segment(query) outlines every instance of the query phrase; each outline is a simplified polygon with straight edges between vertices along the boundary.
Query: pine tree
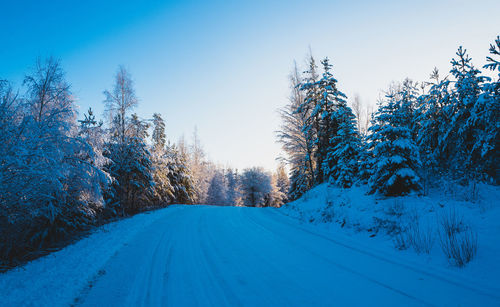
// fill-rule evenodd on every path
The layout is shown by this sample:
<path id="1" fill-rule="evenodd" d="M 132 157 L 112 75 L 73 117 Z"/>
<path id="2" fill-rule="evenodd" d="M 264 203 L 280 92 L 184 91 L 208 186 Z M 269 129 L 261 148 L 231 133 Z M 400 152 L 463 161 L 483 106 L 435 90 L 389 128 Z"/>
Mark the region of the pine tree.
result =
<path id="1" fill-rule="evenodd" d="M 336 135 L 331 139 L 330 144 L 335 147 L 328 154 L 327 161 L 327 166 L 324 170 L 330 170 L 327 174 L 330 182 L 344 188 L 350 188 L 358 176 L 359 166 L 359 158 L 361 147 L 360 137 L 356 127 L 356 119 L 351 109 L 345 102 L 340 102 L 334 115 L 338 124 L 338 130 Z"/>
<path id="2" fill-rule="evenodd" d="M 169 179 L 169 163 L 173 163 L 169 159 L 166 149 L 166 142 L 165 125 L 164 121 L 159 113 L 155 113 L 153 116 L 153 127 L 152 140 L 151 157 L 153 169 L 153 179 L 155 184 L 154 189 L 154 198 L 156 203 L 160 205 L 164 205 L 170 202 L 174 199 L 174 189 Z"/>
<path id="3" fill-rule="evenodd" d="M 187 160 L 187 153 L 180 150 L 174 145 L 170 146 L 167 146 L 167 154 L 169 158 L 169 162 L 168 164 L 169 168 L 168 177 L 169 181 L 173 188 L 174 192 L 174 197 L 173 202 L 181 204 L 193 204 L 195 195 L 195 190 Z"/>
<path id="4" fill-rule="evenodd" d="M 475 134 L 474 143 L 472 147 L 472 153 L 473 163 L 478 163 L 478 170 L 493 180 L 496 184 L 500 184 L 500 158 L 499 151 L 500 141 L 499 126 L 500 110 L 500 36 L 496 37 L 495 44 L 491 44 L 489 50 L 492 56 L 487 57 L 488 63 L 483 67 L 494 71 L 498 71 L 498 79 L 483 84 L 482 89 L 482 93 L 478 98 L 471 112 L 472 116 L 468 120 L 466 125 L 470 127 L 474 127 Z M 499 57 L 498 61 L 492 58 L 493 55 Z"/>
<path id="5" fill-rule="evenodd" d="M 337 89 L 337 81 L 333 76 L 331 72 L 332 65 L 329 63 L 329 59 L 325 58 L 322 62 L 324 72 L 321 79 L 316 83 L 320 94 L 320 99 L 312 115 L 319 113 L 319 127 L 316 140 L 317 148 L 316 156 L 318 165 L 317 170 L 317 182 L 323 182 L 324 175 L 327 179 L 331 174 L 331 167 L 337 163 L 334 159 L 332 152 L 337 146 L 335 137 L 339 131 L 339 108 L 348 108 L 346 104 L 345 95 Z M 342 111 L 342 116 L 346 112 Z"/>
<path id="6" fill-rule="evenodd" d="M 307 176 L 310 172 L 311 180 L 311 186 L 319 182 L 318 179 L 318 169 L 321 167 L 317 165 L 317 157 L 315 156 L 317 149 L 317 135 L 320 128 L 319 125 L 319 118 L 320 114 L 318 105 L 320 96 L 317 86 L 318 76 L 316 71 L 317 67 L 314 59 L 311 54 L 309 61 L 309 69 L 305 72 L 305 76 L 303 83 L 300 84 L 300 90 L 304 92 L 304 100 L 298 107 L 295 113 L 306 115 L 302 131 L 305 137 L 306 154 L 305 158 L 306 162 L 302 171 L 296 171 L 294 172 L 296 176 Z M 305 177 L 300 181 L 304 187 L 300 189 L 309 188 Z"/>
<path id="7" fill-rule="evenodd" d="M 238 170 L 234 171 L 232 169 L 228 169 L 226 173 L 227 191 L 227 204 L 233 206 L 238 206 L 242 204 L 241 192 L 240 179 L 237 171 Z"/>
<path id="8" fill-rule="evenodd" d="M 411 122 L 408 122 L 409 113 L 408 115 L 409 105 L 413 104 L 413 94 L 415 90 L 413 83 L 405 81 L 402 86 L 394 86 L 388 91 L 385 102 L 379 105 L 379 108 L 374 117 L 374 124 L 369 130 L 373 133 L 369 136 L 372 148 L 372 154 L 376 160 L 373 166 L 370 182 L 371 192 L 378 191 L 386 195 L 402 195 L 414 190 L 419 189 L 419 178 L 416 171 L 420 165 L 418 154 L 418 150 L 412 138 Z"/>
<path id="9" fill-rule="evenodd" d="M 225 175 L 222 170 L 217 170 L 214 175 L 210 181 L 210 183 L 207 194 L 207 204 L 214 205 L 226 205 L 228 204 L 227 200 L 227 196 L 228 188 Z"/>
<path id="10" fill-rule="evenodd" d="M 280 164 L 277 169 L 276 174 L 276 186 L 279 192 L 281 193 L 282 197 L 282 203 L 286 203 L 289 200 L 288 193 L 290 189 L 290 180 L 286 172 L 284 164 Z"/>
<path id="11" fill-rule="evenodd" d="M 444 144 L 446 149 L 451 152 L 451 157 L 452 161 L 451 166 L 455 176 L 459 176 L 467 180 L 478 175 L 478 164 L 479 157 L 473 153 L 475 133 L 475 127 L 474 122 L 475 116 L 472 112 L 481 92 L 481 87 L 486 78 L 480 76 L 480 71 L 473 66 L 472 60 L 467 54 L 465 49 L 460 46 L 457 52 L 457 59 L 451 59 L 452 67 L 451 72 L 455 79 L 452 97 L 452 111 L 453 115 L 449 126 L 444 137 Z"/>

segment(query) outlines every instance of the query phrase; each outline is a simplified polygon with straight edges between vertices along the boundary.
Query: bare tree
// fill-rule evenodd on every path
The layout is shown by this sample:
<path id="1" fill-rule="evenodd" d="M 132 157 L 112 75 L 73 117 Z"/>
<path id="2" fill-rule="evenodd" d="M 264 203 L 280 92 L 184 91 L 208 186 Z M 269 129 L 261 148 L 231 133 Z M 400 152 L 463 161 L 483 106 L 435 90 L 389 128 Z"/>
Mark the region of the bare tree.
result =
<path id="1" fill-rule="evenodd" d="M 302 79 L 296 63 L 294 61 L 294 68 L 289 77 L 291 92 L 289 99 L 289 103 L 279 111 L 282 121 L 280 129 L 277 133 L 278 141 L 281 145 L 287 157 L 282 159 L 290 164 L 292 169 L 302 166 L 306 160 L 307 150 L 306 137 L 302 130 L 308 115 L 304 112 L 295 112 L 304 100 L 304 92 L 299 89 Z"/>
<path id="2" fill-rule="evenodd" d="M 126 129 L 126 119 L 127 113 L 137 106 L 138 102 L 133 86 L 133 82 L 129 73 L 124 66 L 119 66 L 118 70 L 115 77 L 115 83 L 112 91 L 103 91 L 106 98 L 104 102 L 106 107 L 105 112 L 116 135 L 121 143 L 125 143 Z"/>
<path id="3" fill-rule="evenodd" d="M 354 99 L 352 103 L 352 109 L 356 117 L 356 121 L 357 127 L 358 132 L 362 133 L 362 123 L 361 125 L 362 119 L 362 103 L 359 94 L 355 94 Z"/>

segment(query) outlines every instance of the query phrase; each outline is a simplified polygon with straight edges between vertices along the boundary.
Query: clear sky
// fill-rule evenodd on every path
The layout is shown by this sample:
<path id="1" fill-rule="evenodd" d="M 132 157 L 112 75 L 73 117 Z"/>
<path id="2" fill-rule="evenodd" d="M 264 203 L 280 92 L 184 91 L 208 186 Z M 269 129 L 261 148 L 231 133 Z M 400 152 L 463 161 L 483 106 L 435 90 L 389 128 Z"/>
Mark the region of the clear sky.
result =
<path id="1" fill-rule="evenodd" d="M 365 103 L 375 103 L 381 91 L 392 81 L 409 77 L 419 81 L 426 80 L 435 65 L 445 74 L 449 69 L 449 62 L 459 45 L 466 47 L 478 68 L 484 64 L 489 45 L 500 32 L 500 1 L 200 1 L 105 1 L 101 0 L 75 1 L 22 1 L 0 0 L 0 78 L 12 80 L 16 86 L 20 86 L 24 75 L 33 64 L 37 56 L 53 55 L 61 59 L 82 113 L 90 106 L 101 115 L 103 108 L 103 90 L 110 88 L 118 65 L 124 64 L 133 76 L 140 103 L 136 111 L 141 117 L 148 118 L 155 112 L 161 113 L 166 121 L 168 139 L 175 141 L 184 134 L 189 139 L 196 125 L 205 150 L 213 161 L 239 168 L 254 166 L 274 167 L 281 148 L 275 142 L 275 132 L 280 125 L 276 109 L 286 104 L 289 91 L 288 76 L 294 60 L 303 65 L 310 45 L 315 58 L 330 57 L 341 90 L 351 97 L 357 92 Z"/>

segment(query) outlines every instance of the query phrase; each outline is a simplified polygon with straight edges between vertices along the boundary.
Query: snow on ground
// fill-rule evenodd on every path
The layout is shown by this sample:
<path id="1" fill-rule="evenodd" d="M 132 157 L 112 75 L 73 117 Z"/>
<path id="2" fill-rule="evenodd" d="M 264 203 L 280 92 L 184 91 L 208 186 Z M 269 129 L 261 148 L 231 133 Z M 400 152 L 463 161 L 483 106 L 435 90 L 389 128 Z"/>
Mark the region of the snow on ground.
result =
<path id="1" fill-rule="evenodd" d="M 359 186 L 344 190 L 324 184 L 309 191 L 300 199 L 282 207 L 279 212 L 296 218 L 309 227 L 320 229 L 329 237 L 346 236 L 369 249 L 379 251 L 389 256 L 404 262 L 410 262 L 417 266 L 425 267 L 478 285 L 494 292 L 500 293 L 500 232 L 500 188 L 488 185 L 480 185 L 474 188 L 470 187 L 447 186 L 431 190 L 428 196 L 411 195 L 402 197 L 383 197 L 379 195 L 368 195 L 368 186 Z M 459 268 L 448 260 L 441 249 L 442 219 L 452 214 L 477 233 L 478 248 L 476 257 L 464 267 Z M 423 251 L 418 252 L 411 246 L 401 250 L 396 239 L 404 236 L 409 228 L 416 225 L 417 221 L 422 232 L 430 235 L 430 253 Z"/>
<path id="2" fill-rule="evenodd" d="M 122 247 L 142 229 L 157 220 L 162 218 L 172 210 L 169 208 L 161 210 L 140 214 L 131 218 L 107 224 L 101 227 L 91 235 L 70 246 L 0 275 L 0 306 L 65 306 L 70 305 L 80 292 L 91 280 L 95 278 L 102 266 Z"/>
<path id="3" fill-rule="evenodd" d="M 0 301 L 2 306 L 189 306 L 303 306 L 346 305 L 355 306 L 378 305 L 391 306 L 452 305 L 475 306 L 498 306 L 500 302 L 497 279 L 492 279 L 494 274 L 484 272 L 485 264 L 489 265 L 494 273 L 499 273 L 494 263 L 489 263 L 497 250 L 485 243 L 481 243 L 478 258 L 463 270 L 443 265 L 435 250 L 427 257 L 422 257 L 410 251 L 397 251 L 392 247 L 390 237 L 379 232 L 374 238 L 368 237 L 375 231 L 367 232 L 374 212 L 385 217 L 381 204 L 391 201 L 365 196 L 362 188 L 344 192 L 320 186 L 309 193 L 301 200 L 282 208 L 257 208 L 202 206 L 176 206 L 135 216 L 103 227 L 87 238 L 62 250 L 0 275 Z M 484 213 L 474 207 L 466 209 L 485 217 L 483 225 L 490 225 L 479 231 L 485 238 L 492 224 L 491 213 L 496 211 L 496 206 L 485 206 Z M 319 219 L 330 219 L 325 212 L 325 195 L 333 203 L 328 210 L 336 210 L 330 221 L 342 216 L 339 208 L 343 208 L 346 221 L 344 227 L 334 222 L 323 223 Z M 375 207 L 369 201 L 378 201 Z"/>

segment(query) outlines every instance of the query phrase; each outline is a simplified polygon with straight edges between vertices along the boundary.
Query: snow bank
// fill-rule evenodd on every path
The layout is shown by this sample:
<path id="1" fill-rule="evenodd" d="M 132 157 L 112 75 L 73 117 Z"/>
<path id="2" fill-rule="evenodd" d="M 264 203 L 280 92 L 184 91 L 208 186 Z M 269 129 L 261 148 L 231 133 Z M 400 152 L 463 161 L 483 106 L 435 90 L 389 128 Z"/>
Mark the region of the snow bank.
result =
<path id="1" fill-rule="evenodd" d="M 179 207 L 173 207 L 144 213 L 122 220 L 105 225 L 97 229 L 94 233 L 78 242 L 59 251 L 33 261 L 21 267 L 16 268 L 0 275 L 0 300 L 2 306 L 22 306 L 30 302 L 40 306 L 66 306 L 71 305 L 80 292 L 98 275 L 100 270 L 104 265 L 123 245 L 137 234 L 140 230 L 173 211 Z"/>
<path id="2" fill-rule="evenodd" d="M 429 196 L 419 196 L 415 194 L 407 196 L 386 198 L 379 195 L 368 195 L 368 186 L 359 186 L 348 189 L 342 189 L 322 184 L 309 191 L 301 198 L 282 207 L 280 212 L 301 220 L 303 224 L 320 229 L 330 236 L 346 235 L 368 248 L 379 251 L 415 265 L 439 271 L 446 275 L 452 275 L 490 290 L 500 292 L 500 236 L 500 188 L 488 185 L 467 188 L 446 186 L 430 191 Z M 451 212 L 456 215 L 465 226 L 477 233 L 478 241 L 478 249 L 475 258 L 463 268 L 458 268 L 450 263 L 441 248 L 440 233 L 442 233 L 441 219 Z M 416 224 L 429 241 L 428 251 L 417 250 L 411 246 L 400 247 L 398 238 L 412 230 Z"/>

